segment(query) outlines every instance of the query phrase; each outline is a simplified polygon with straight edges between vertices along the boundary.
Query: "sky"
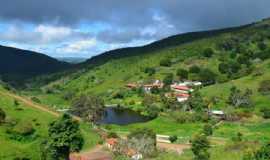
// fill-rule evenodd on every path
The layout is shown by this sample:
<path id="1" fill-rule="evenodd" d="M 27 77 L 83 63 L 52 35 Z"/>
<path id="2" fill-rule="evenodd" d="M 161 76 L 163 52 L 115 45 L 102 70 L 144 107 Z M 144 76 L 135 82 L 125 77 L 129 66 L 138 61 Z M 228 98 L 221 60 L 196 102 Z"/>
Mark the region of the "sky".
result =
<path id="1" fill-rule="evenodd" d="M 270 17 L 270 0 L 135 0 L 38 0 L 7 0 L 0 7 L 0 45 L 10 46 L 23 49 L 31 50 L 46 54 L 53 57 L 83 57 L 88 58 L 106 51 L 119 48 L 144 45 L 163 38 L 180 33 L 221 28 L 241 25 L 255 22 L 264 18 Z"/>

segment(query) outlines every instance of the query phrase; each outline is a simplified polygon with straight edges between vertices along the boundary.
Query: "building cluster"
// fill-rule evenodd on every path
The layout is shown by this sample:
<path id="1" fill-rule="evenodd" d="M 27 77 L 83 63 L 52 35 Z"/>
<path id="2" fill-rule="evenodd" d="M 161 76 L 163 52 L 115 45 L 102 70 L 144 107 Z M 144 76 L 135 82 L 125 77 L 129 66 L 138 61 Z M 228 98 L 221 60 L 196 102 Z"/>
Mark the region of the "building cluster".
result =
<path id="1" fill-rule="evenodd" d="M 166 94 L 167 97 L 174 97 L 176 98 L 178 102 L 184 102 L 188 100 L 190 96 L 190 92 L 191 94 L 194 90 L 194 88 L 202 86 L 202 84 L 201 82 L 193 81 L 185 81 L 183 82 L 176 82 L 170 85 L 171 90 L 172 92 Z M 127 88 L 134 89 L 142 87 L 143 89 L 146 93 L 150 93 L 153 88 L 157 88 L 159 89 L 163 88 L 164 84 L 164 83 L 159 80 L 155 80 L 153 83 L 147 84 L 142 84 L 130 83 L 126 85 Z"/>

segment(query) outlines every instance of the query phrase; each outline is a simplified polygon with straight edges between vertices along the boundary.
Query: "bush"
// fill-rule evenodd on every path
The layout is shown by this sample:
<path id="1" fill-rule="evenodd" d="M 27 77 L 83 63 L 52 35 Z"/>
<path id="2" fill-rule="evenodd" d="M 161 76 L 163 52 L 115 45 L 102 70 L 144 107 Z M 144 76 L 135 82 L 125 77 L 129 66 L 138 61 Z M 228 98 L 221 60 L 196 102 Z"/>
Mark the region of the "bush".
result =
<path id="1" fill-rule="evenodd" d="M 234 136 L 232 137 L 232 141 L 236 143 L 239 142 L 241 142 L 243 139 L 243 134 L 239 132 Z"/>
<path id="2" fill-rule="evenodd" d="M 199 76 L 199 80 L 204 83 L 207 84 L 214 84 L 216 81 L 216 74 L 212 71 L 209 69 L 204 69 L 200 71 Z"/>
<path id="3" fill-rule="evenodd" d="M 203 133 L 207 136 L 211 136 L 213 133 L 213 129 L 211 125 L 207 123 L 208 124 L 204 125 L 203 129 Z"/>
<path id="4" fill-rule="evenodd" d="M 171 62 L 171 60 L 167 58 L 160 61 L 160 66 L 169 67 L 172 65 Z"/>
<path id="5" fill-rule="evenodd" d="M 191 149 L 194 155 L 194 160 L 209 160 L 210 158 L 210 154 L 208 150 L 210 148 L 210 144 L 209 140 L 208 140 L 206 135 L 202 134 L 198 134 L 194 136 L 193 137 L 191 141 L 192 145 Z"/>
<path id="6" fill-rule="evenodd" d="M 214 55 L 214 50 L 212 48 L 208 48 L 204 50 L 203 55 L 204 56 L 209 58 L 212 57 L 213 53 Z"/>
<path id="7" fill-rule="evenodd" d="M 261 94 L 265 95 L 270 93 L 270 80 L 265 80 L 261 82 L 260 82 L 258 90 Z"/>
<path id="8" fill-rule="evenodd" d="M 120 137 L 116 134 L 118 133 L 113 132 L 109 132 L 107 136 L 107 138 L 118 138 Z"/>
<path id="9" fill-rule="evenodd" d="M 14 127 L 7 129 L 7 131 L 6 131 L 12 140 L 13 139 L 19 141 L 32 140 L 36 137 L 34 133 L 35 131 L 31 122 L 29 122 L 21 121 L 17 123 Z"/>
<path id="10" fill-rule="evenodd" d="M 198 65 L 194 65 L 190 67 L 189 70 L 190 73 L 199 73 L 201 71 L 200 67 L 196 66 Z"/>
<path id="11" fill-rule="evenodd" d="M 155 68 L 147 67 L 146 69 L 145 67 L 144 73 L 148 74 L 150 76 L 154 75 L 156 72 Z"/>
<path id="12" fill-rule="evenodd" d="M 4 112 L 5 111 L 0 108 L 0 124 L 4 122 L 6 117 L 6 113 Z"/>
<path id="13" fill-rule="evenodd" d="M 180 79 L 188 79 L 188 71 L 184 69 L 178 69 L 176 75 L 177 73 L 177 77 L 178 75 Z"/>
<path id="14" fill-rule="evenodd" d="M 36 97 L 31 97 L 31 99 L 32 101 L 37 103 L 41 103 L 40 99 Z"/>
<path id="15" fill-rule="evenodd" d="M 163 80 L 163 82 L 165 85 L 169 85 L 172 84 L 173 78 L 173 74 L 172 73 L 168 74 Z"/>
<path id="16" fill-rule="evenodd" d="M 27 136 L 33 134 L 35 130 L 33 127 L 32 123 L 30 122 L 24 122 L 20 121 L 12 130 L 12 133 L 23 136 Z"/>
<path id="17" fill-rule="evenodd" d="M 268 107 L 269 108 L 264 107 L 266 108 L 261 109 L 262 115 L 263 113 L 263 118 L 268 119 L 270 118 L 270 108 Z"/>
<path id="18" fill-rule="evenodd" d="M 173 143 L 177 141 L 178 137 L 175 135 L 171 136 L 170 135 L 169 139 L 171 143 Z"/>

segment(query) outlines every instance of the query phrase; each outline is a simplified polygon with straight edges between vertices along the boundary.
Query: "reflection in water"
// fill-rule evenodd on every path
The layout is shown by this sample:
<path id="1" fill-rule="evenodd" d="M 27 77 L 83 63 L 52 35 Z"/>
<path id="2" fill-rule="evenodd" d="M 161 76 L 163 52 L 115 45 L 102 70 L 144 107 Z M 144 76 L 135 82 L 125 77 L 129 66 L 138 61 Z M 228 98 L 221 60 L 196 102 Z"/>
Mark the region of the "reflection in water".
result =
<path id="1" fill-rule="evenodd" d="M 100 123 L 105 124 L 113 124 L 124 125 L 141 122 L 145 122 L 150 120 L 151 119 L 138 113 L 134 111 L 127 109 L 122 109 L 110 107 L 109 107 L 107 108 L 106 109 L 105 114 L 103 118 L 100 122 Z"/>

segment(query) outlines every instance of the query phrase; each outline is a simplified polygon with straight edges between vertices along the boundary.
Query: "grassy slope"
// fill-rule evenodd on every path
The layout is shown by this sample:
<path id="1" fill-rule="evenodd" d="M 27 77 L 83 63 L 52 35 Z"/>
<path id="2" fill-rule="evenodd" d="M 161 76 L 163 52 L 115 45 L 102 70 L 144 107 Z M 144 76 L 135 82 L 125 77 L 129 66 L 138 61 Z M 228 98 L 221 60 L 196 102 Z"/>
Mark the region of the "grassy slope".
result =
<path id="1" fill-rule="evenodd" d="M 6 112 L 8 120 L 25 121 L 33 122 L 32 123 L 36 131 L 35 133 L 38 137 L 33 140 L 20 142 L 15 140 L 11 140 L 6 132 L 8 125 L 6 124 L 0 126 L 0 143 L 1 141 L 0 150 L 0 159 L 7 160 L 16 158 L 17 157 L 27 157 L 33 159 L 38 159 L 40 151 L 39 149 L 39 145 L 42 140 L 47 137 L 48 124 L 57 118 L 53 116 L 35 109 L 28 107 L 21 103 L 18 107 L 13 105 L 14 99 L 4 96 L 0 96 L 0 107 Z M 93 132 L 86 124 L 81 124 L 81 130 L 86 141 L 83 149 L 88 149 L 96 144 L 99 139 L 98 135 Z M 0 91 L 5 91 L 1 86 L 0 87 Z M 21 108 L 23 110 L 16 110 L 16 108 Z"/>

